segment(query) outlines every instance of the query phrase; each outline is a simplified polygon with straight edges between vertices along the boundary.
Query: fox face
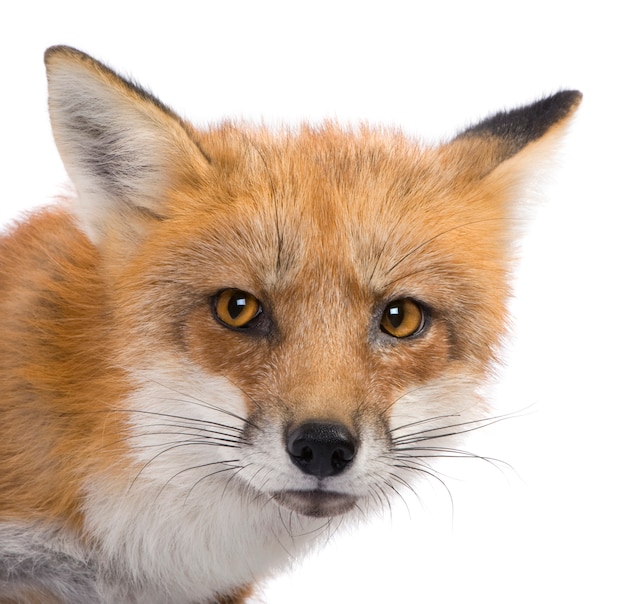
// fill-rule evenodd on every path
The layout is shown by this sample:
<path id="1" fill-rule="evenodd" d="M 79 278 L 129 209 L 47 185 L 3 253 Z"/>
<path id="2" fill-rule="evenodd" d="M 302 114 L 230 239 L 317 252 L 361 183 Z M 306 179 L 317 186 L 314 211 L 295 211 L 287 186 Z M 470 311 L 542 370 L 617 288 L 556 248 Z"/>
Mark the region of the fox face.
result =
<path id="1" fill-rule="evenodd" d="M 216 467 L 296 513 L 325 517 L 347 511 L 379 486 L 371 474 L 396 472 L 391 424 L 409 441 L 400 416 L 431 431 L 460 422 L 458 413 L 475 413 L 480 406 L 473 393 L 491 358 L 504 320 L 504 239 L 487 244 L 502 246 L 488 275 L 481 276 L 471 265 L 465 270 L 457 246 L 428 244 L 418 251 L 408 225 L 429 222 L 429 213 L 414 202 L 389 194 L 399 176 L 384 166 L 394 162 L 380 147 L 371 150 L 377 176 L 341 173 L 338 178 L 351 180 L 349 186 L 327 173 L 338 143 L 346 155 L 345 141 L 333 140 L 333 147 L 323 143 L 329 132 L 298 134 L 310 138 L 306 146 L 318 145 L 317 156 L 304 157 L 300 139 L 273 150 L 261 140 L 244 150 L 251 165 L 245 166 L 246 190 L 236 183 L 226 196 L 234 201 L 203 216 L 192 212 L 193 225 L 172 216 L 154 226 L 137 257 L 127 264 L 132 276 L 121 275 L 120 325 L 142 345 L 125 364 L 147 379 L 147 412 L 172 413 L 172 398 L 208 375 L 211 383 L 194 397 L 220 408 L 209 420 L 214 426 L 229 425 L 220 436 L 237 447 L 224 450 L 233 467 Z M 190 375 L 157 397 L 153 390 L 159 375 L 185 376 Z M 454 225 L 424 226 L 423 242 L 432 232 L 454 239 Z M 279 183 L 290 183 L 304 173 L 311 187 L 285 191 Z M 446 294 L 453 287 L 466 290 L 463 311 Z M 150 464 L 168 463 L 189 447 L 178 447 Z M 473 253 L 480 254 L 480 227 L 473 235 Z M 220 378 L 225 399 L 216 399 L 214 382 Z M 189 402 L 174 415 L 189 416 Z M 422 401 L 424 389 L 440 393 Z M 362 170 L 356 155 L 347 161 Z M 153 408 L 155 397 L 166 405 Z M 457 229 L 468 231 L 464 218 Z M 246 158 L 236 158 L 235 165 L 245 164 Z M 405 405 L 415 408 L 406 415 Z M 391 227 L 381 230 L 379 221 Z"/>
<path id="2" fill-rule="evenodd" d="M 278 132 L 228 123 L 200 132 L 150 95 L 77 50 L 57 46 L 47 51 L 51 120 L 56 141 L 77 196 L 18 225 L 2 242 L 4 338 L 0 359 L 8 387 L 0 412 L 5 440 L 0 450 L 5 479 L 0 478 L 0 535 L 11 535 L 0 555 L 37 558 L 65 552 L 91 579 L 73 570 L 63 579 L 0 570 L 0 592 L 19 593 L 20 586 L 52 594 L 77 593 L 83 601 L 241 602 L 255 578 L 283 565 L 287 554 L 302 551 L 337 522 L 387 506 L 394 494 L 431 472 L 432 457 L 467 454 L 455 445 L 459 436 L 490 421 L 479 391 L 494 363 L 506 325 L 508 278 L 520 187 L 528 171 L 560 135 L 581 98 L 578 92 L 562 92 L 528 107 L 493 116 L 438 147 L 426 149 L 397 132 L 366 127 L 347 129 L 333 123 Z M 37 444 L 23 440 L 25 421 Z"/>

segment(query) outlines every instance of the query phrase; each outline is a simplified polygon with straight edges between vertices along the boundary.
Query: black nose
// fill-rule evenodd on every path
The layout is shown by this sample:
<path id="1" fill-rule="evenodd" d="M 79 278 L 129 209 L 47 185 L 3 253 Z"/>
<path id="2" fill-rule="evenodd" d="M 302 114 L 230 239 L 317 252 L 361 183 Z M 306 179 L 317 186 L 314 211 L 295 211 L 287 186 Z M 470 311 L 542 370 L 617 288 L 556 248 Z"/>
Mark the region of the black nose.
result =
<path id="1" fill-rule="evenodd" d="M 293 463 L 305 473 L 322 478 L 333 476 L 342 473 L 352 461 L 356 452 L 356 439 L 346 427 L 340 424 L 316 422 L 309 422 L 300 425 L 290 431 L 287 435 L 287 450 Z"/>

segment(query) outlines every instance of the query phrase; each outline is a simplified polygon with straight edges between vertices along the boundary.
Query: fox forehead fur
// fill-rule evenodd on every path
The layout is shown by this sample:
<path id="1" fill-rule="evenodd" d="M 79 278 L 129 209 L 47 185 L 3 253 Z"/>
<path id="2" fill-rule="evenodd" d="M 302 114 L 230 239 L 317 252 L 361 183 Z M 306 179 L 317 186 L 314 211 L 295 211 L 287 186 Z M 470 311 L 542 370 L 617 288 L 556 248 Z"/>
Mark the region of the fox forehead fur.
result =
<path id="1" fill-rule="evenodd" d="M 12 227 L 0 241 L 0 381 L 0 602 L 146 602 L 154 603 L 243 602 L 256 580 L 280 568 L 347 517 L 357 517 L 388 505 L 391 495 L 431 472 L 432 457 L 468 454 L 456 447 L 457 436 L 490 421 L 478 391 L 493 365 L 506 324 L 507 282 L 521 186 L 559 137 L 581 99 L 579 92 L 563 91 L 527 107 L 494 115 L 437 147 L 426 149 L 399 133 L 362 126 L 350 129 L 332 123 L 277 131 L 228 123 L 199 132 L 146 92 L 77 50 L 56 46 L 46 52 L 53 133 L 76 194 Z"/>

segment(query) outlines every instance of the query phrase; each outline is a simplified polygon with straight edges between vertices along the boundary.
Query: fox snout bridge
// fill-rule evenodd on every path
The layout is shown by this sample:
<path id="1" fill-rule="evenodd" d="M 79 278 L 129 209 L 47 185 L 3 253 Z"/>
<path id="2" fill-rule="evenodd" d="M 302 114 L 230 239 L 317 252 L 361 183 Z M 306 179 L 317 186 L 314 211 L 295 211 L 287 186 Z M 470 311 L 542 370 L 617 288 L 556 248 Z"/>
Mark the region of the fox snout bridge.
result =
<path id="1" fill-rule="evenodd" d="M 300 425 L 290 431 L 287 435 L 286 446 L 291 460 L 303 473 L 322 478 L 338 475 L 348 467 L 354 458 L 357 448 L 356 439 L 346 427 L 340 424 L 332 423 L 309 422 Z"/>

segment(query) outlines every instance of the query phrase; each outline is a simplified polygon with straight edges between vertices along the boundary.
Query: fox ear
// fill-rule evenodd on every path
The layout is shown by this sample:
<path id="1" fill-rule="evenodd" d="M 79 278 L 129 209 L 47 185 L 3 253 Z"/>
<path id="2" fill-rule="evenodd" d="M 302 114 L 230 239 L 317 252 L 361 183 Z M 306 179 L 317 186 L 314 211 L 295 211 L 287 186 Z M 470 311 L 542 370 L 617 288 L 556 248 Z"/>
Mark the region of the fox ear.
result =
<path id="1" fill-rule="evenodd" d="M 497 172 L 500 165 L 506 163 L 501 169 L 511 173 L 520 172 L 515 167 L 523 168 L 529 160 L 533 162 L 537 155 L 541 155 L 543 149 L 549 149 L 551 145 L 562 133 L 582 99 L 582 93 L 569 90 L 560 92 L 524 107 L 496 114 L 463 131 L 446 146 L 469 158 L 469 165 L 464 166 L 475 177 L 482 178 Z M 513 162 L 505 162 L 514 158 Z"/>
<path id="2" fill-rule="evenodd" d="M 85 54 L 69 47 L 57 46 L 48 49 L 45 55 L 49 88 L 49 109 L 54 138 L 67 171 L 78 193 L 78 201 L 75 211 L 83 229 L 96 245 L 112 230 L 140 231 L 151 220 L 167 218 L 167 193 L 181 186 L 181 181 L 197 178 L 208 169 L 209 162 L 192 138 L 191 129 L 177 116 L 154 97 Z"/>

